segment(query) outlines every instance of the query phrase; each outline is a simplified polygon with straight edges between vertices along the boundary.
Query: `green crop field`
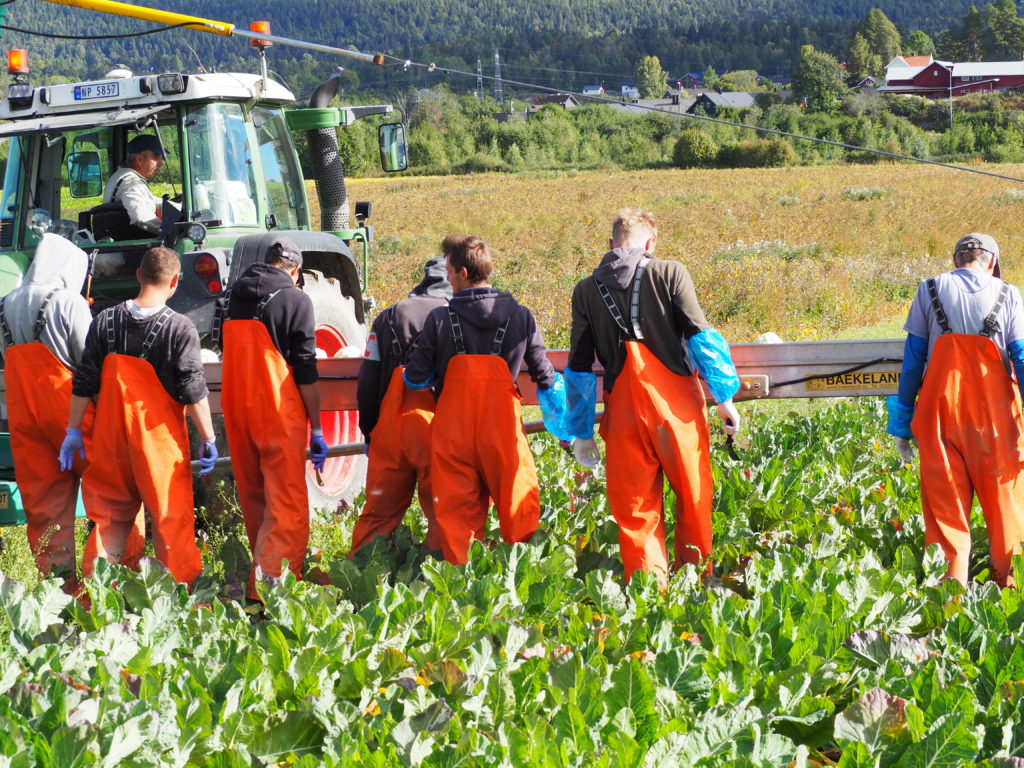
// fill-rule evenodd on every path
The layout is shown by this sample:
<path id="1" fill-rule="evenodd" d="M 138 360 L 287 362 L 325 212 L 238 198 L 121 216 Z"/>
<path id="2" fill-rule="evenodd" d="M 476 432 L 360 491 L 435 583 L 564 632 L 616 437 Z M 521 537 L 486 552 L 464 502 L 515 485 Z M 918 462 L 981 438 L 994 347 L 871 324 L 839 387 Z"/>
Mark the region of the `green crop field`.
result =
<path id="1" fill-rule="evenodd" d="M 975 511 L 971 584 L 944 581 L 940 552 L 924 550 L 916 469 L 900 463 L 886 434 L 880 399 L 810 405 L 797 401 L 747 404 L 735 461 L 713 428 L 715 558 L 711 577 L 683 569 L 664 592 L 641 573 L 625 586 L 601 474 L 584 470 L 548 435 L 532 437 L 541 486 L 542 526 L 530 544 L 506 546 L 493 525 L 462 568 L 425 557 L 417 541 L 424 525 L 414 509 L 396 534 L 347 559 L 347 542 L 360 501 L 317 523 L 304 579 L 261 584 L 265 614 L 247 613 L 239 603 L 249 560 L 237 519 L 206 519 L 200 536 L 206 569 L 190 595 L 150 560 L 138 574 L 101 564 L 89 586 L 91 612 L 64 596 L 56 582 L 36 580 L 20 529 L 7 529 L 0 562 L 0 766 L 596 766 L 1024 766 L 1024 588 L 999 589 L 989 581 L 983 517 Z M 663 222 L 659 254 L 687 261 L 714 322 L 735 342 L 769 329 L 793 339 L 897 333 L 916 280 L 945 267 L 949 246 L 963 232 L 981 228 L 1001 238 L 1011 277 L 1024 250 L 1016 225 L 1017 194 L 1008 183 L 902 166 L 768 172 L 665 172 L 353 181 L 351 197 L 375 200 L 378 235 L 373 292 L 385 303 L 400 299 L 445 232 L 477 231 L 495 246 L 500 280 L 534 308 L 553 346 L 565 340 L 569 290 L 603 253 L 609 219 L 624 204 L 653 207 Z M 1016 561 L 1017 584 L 1024 584 L 1024 560 Z"/>

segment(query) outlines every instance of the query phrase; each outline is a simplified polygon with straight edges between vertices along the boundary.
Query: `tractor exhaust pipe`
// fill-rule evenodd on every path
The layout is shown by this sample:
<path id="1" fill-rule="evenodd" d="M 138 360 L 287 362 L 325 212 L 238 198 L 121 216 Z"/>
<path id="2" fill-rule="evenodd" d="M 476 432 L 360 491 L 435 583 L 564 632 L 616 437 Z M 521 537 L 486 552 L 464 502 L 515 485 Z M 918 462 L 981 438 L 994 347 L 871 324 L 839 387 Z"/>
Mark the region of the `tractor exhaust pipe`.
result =
<path id="1" fill-rule="evenodd" d="M 350 211 L 343 168 L 340 156 L 336 128 L 321 128 L 307 132 L 311 164 L 321 210 L 321 220 L 320 227 L 322 231 L 335 231 L 349 228 Z M 340 81 L 340 70 L 318 87 L 310 99 L 309 106 L 313 108 L 326 108 L 338 92 Z"/>

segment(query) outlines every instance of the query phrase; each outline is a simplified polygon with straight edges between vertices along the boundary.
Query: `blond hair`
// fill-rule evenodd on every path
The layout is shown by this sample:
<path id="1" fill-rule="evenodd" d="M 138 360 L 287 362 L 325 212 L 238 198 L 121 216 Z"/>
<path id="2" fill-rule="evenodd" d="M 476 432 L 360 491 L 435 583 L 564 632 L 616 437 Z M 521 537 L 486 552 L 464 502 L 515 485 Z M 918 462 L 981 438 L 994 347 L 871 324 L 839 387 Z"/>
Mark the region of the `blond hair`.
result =
<path id="1" fill-rule="evenodd" d="M 636 209 L 624 209 L 619 211 L 612 225 L 612 240 L 616 243 L 635 243 L 639 241 L 644 241 L 657 237 L 657 228 L 653 212 Z"/>

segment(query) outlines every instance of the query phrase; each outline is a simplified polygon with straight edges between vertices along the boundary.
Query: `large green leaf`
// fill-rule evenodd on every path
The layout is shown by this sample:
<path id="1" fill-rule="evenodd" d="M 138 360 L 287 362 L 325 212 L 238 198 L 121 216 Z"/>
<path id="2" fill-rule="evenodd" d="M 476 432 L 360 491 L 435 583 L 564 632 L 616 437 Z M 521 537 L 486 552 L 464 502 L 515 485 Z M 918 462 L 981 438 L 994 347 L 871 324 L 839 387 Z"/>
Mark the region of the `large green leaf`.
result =
<path id="1" fill-rule="evenodd" d="M 608 712 L 613 715 L 622 710 L 629 710 L 636 719 L 636 741 L 643 746 L 648 746 L 653 739 L 657 729 L 658 722 L 655 706 L 655 687 L 643 665 L 637 659 L 631 658 L 626 660 L 611 672 L 611 686 L 606 693 Z"/>
<path id="2" fill-rule="evenodd" d="M 910 746 L 900 759 L 900 765 L 909 768 L 951 768 L 973 762 L 977 755 L 978 746 L 976 737 L 968 729 L 962 715 L 951 713 L 938 718 L 928 730 L 922 740 Z"/>
<path id="3" fill-rule="evenodd" d="M 59 614 L 72 598 L 63 592 L 58 581 L 51 579 L 44 580 L 31 592 L 22 584 L 0 574 L 0 606 L 3 610 L 14 634 L 21 642 L 25 648 L 31 647 L 33 638 L 51 625 L 59 621 Z"/>
<path id="4" fill-rule="evenodd" d="M 251 753 L 262 760 L 276 761 L 288 755 L 315 754 L 322 750 L 326 730 L 322 723 L 311 713 L 295 711 L 288 711 L 271 717 L 256 730 L 248 747 Z"/>
<path id="5" fill-rule="evenodd" d="M 881 689 L 873 689 L 857 699 L 835 718 L 834 735 L 839 742 L 862 742 L 874 757 L 882 756 L 893 757 L 901 753 L 909 741 L 909 734 L 905 713 L 906 700 L 891 695 Z"/>

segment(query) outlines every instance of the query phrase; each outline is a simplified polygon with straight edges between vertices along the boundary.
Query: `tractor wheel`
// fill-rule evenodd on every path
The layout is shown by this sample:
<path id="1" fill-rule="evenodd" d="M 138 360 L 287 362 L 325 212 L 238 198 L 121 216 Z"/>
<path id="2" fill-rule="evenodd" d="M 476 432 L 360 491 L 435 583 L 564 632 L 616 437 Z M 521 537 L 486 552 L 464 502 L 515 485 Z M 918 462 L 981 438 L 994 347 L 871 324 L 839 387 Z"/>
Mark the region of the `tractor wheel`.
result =
<path id="1" fill-rule="evenodd" d="M 367 331 L 365 325 L 358 322 L 354 298 L 343 295 L 339 281 L 325 277 L 319 270 L 304 271 L 304 292 L 310 296 L 314 307 L 317 356 L 326 358 L 362 355 L 366 343 Z M 364 456 L 329 458 L 321 475 L 324 486 L 318 485 L 312 464 L 306 463 L 306 476 L 311 510 L 329 508 L 332 512 L 342 501 L 350 501 L 365 484 L 366 460 Z M 324 439 L 328 446 L 358 442 L 362 439 L 358 426 L 358 410 L 345 411 L 322 411 L 321 416 Z"/>

